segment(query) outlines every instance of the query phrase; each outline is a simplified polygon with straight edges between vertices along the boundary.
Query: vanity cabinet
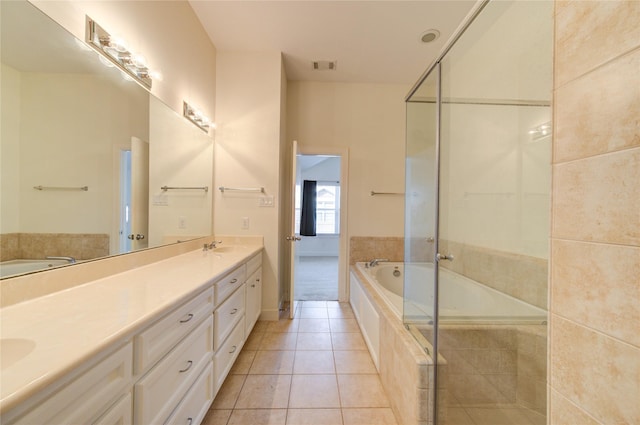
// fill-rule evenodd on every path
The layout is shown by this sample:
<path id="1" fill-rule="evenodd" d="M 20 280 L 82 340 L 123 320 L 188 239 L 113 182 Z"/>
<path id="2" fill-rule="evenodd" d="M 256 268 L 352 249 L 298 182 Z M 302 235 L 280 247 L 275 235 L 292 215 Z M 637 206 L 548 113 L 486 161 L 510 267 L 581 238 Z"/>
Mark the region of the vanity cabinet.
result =
<path id="1" fill-rule="evenodd" d="M 249 333 L 260 315 L 262 283 L 261 271 L 262 255 L 258 254 L 218 277 L 177 306 L 169 309 L 143 327 L 130 333 L 124 333 L 94 360 L 86 363 L 29 398 L 2 417 L 1 424 L 50 424 L 77 423 L 98 425 L 161 424 L 200 424 L 238 356 Z"/>

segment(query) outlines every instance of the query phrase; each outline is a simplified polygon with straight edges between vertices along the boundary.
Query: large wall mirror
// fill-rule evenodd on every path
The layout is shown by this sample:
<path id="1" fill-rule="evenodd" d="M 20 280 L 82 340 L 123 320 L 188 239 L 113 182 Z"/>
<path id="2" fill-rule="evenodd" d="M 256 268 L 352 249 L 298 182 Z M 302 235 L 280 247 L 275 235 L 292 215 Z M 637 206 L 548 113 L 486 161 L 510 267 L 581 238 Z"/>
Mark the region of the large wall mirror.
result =
<path id="1" fill-rule="evenodd" d="M 110 63 L 100 58 L 96 52 L 26 1 L 4 2 L 0 3 L 1 56 L 0 153 L 1 164 L 0 211 L 0 270 L 2 278 L 49 268 L 176 242 L 211 234 L 213 142 L 210 136 L 164 104 Z"/>

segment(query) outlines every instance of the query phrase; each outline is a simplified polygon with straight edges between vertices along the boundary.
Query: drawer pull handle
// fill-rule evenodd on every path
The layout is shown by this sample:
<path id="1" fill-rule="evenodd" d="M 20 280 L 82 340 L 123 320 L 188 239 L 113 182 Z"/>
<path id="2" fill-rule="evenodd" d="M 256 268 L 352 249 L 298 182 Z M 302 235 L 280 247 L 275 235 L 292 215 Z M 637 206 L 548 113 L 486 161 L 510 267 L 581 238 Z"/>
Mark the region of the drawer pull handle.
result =
<path id="1" fill-rule="evenodd" d="M 237 347 L 235 344 L 232 348 L 232 350 L 228 353 L 231 354 L 232 354 L 236 351 Z"/>
<path id="2" fill-rule="evenodd" d="M 256 282 L 260 282 L 260 279 L 258 278 L 257 277 Z"/>
<path id="3" fill-rule="evenodd" d="M 192 418 L 188 418 L 187 421 L 187 425 L 191 425 L 193 421 L 193 420 Z"/>
<path id="4" fill-rule="evenodd" d="M 254 284 L 252 284 L 251 287 L 254 288 L 257 286 Z"/>
<path id="5" fill-rule="evenodd" d="M 194 316 L 194 315 L 190 313 L 188 314 L 186 319 L 183 319 L 178 322 L 182 323 L 186 323 L 190 321 Z"/>
<path id="6" fill-rule="evenodd" d="M 239 309 L 235 308 L 229 313 L 232 315 L 238 312 L 238 310 Z"/>
<path id="7" fill-rule="evenodd" d="M 178 371 L 180 372 L 178 373 L 183 373 L 189 370 L 191 367 L 193 363 L 190 359 L 187 363 L 188 363 L 186 368 Z"/>
<path id="8" fill-rule="evenodd" d="M 235 278 L 231 280 L 230 283 L 231 284 L 233 284 L 237 282 L 238 280 L 239 279 Z"/>

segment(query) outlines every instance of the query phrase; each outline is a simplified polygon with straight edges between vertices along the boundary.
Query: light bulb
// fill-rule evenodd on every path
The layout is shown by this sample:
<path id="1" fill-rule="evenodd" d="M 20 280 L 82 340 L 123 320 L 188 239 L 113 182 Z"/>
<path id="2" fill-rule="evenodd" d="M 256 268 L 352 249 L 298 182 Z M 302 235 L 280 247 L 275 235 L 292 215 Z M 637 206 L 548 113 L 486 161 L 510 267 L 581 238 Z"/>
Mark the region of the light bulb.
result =
<path id="1" fill-rule="evenodd" d="M 127 50 L 127 43 L 122 37 L 118 36 L 112 36 L 110 39 L 109 45 L 115 49 L 119 52 L 126 52 Z"/>
<path id="2" fill-rule="evenodd" d="M 143 56 L 139 54 L 132 54 L 132 63 L 138 68 L 146 68 L 147 66 L 146 58 Z"/>

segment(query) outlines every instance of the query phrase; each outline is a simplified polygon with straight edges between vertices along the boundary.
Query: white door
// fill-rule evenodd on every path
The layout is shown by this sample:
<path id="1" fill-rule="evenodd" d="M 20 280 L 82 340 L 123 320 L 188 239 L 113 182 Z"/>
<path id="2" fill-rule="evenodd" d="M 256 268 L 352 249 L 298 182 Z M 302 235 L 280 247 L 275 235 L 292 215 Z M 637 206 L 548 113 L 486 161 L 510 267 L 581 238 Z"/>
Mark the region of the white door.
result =
<path id="1" fill-rule="evenodd" d="M 149 196 L 149 144 L 135 137 L 132 138 L 131 161 L 131 209 L 130 213 L 131 227 L 131 234 L 133 235 L 132 250 L 148 248 L 148 238 Z"/>
<path id="2" fill-rule="evenodd" d="M 296 242 L 300 240 L 300 237 L 296 235 L 295 229 L 296 215 L 296 205 L 295 201 L 296 197 L 296 187 L 300 187 L 300 172 L 297 159 L 298 154 L 297 141 L 293 141 L 292 152 L 291 183 L 290 194 L 291 198 L 291 220 L 289 232 L 287 238 L 291 245 L 290 254 L 290 289 L 289 293 L 290 301 L 290 318 L 293 319 L 296 311 L 295 288 L 297 263 L 299 263 L 299 257 L 296 252 Z"/>

